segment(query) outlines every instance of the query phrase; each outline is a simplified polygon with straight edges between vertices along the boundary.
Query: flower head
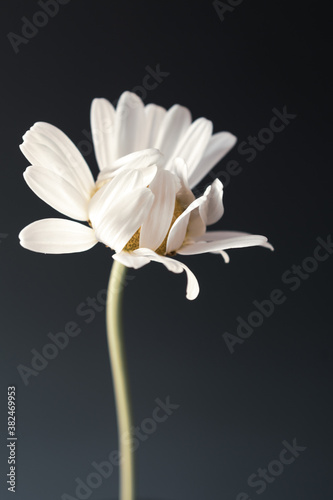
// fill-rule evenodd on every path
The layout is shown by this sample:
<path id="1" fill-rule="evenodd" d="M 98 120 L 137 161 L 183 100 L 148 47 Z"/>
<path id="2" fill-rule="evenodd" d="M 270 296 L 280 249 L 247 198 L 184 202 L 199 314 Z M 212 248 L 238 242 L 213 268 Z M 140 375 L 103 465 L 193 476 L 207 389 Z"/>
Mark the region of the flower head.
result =
<path id="1" fill-rule="evenodd" d="M 25 134 L 21 150 L 32 164 L 24 173 L 24 177 L 30 188 L 43 200 L 64 215 L 80 221 L 87 221 L 88 225 L 64 219 L 46 219 L 37 221 L 24 228 L 20 234 L 21 245 L 31 250 L 46 253 L 70 253 L 88 250 L 100 241 L 115 251 L 113 258 L 128 267 L 139 268 L 152 261 L 161 263 L 174 273 L 186 272 L 188 278 L 187 297 L 192 300 L 199 294 L 199 288 L 196 278 L 186 265 L 172 258 L 177 254 L 188 255 L 203 253 L 220 253 L 228 263 L 226 249 L 259 245 L 272 248 L 264 236 L 222 231 L 207 232 L 207 227 L 218 221 L 223 215 L 223 185 L 217 178 L 197 200 L 191 190 L 195 183 L 200 181 L 211 167 L 214 158 L 218 160 L 226 151 L 225 140 L 232 134 L 224 133 L 211 137 L 211 126 L 209 121 L 202 118 L 190 125 L 189 111 L 177 105 L 167 112 L 155 105 L 131 107 L 128 116 L 118 121 L 118 115 L 131 94 L 126 92 L 121 98 L 116 111 L 104 100 L 94 100 L 92 108 L 92 128 L 96 154 L 101 170 L 95 182 L 86 162 L 72 142 L 57 128 L 45 123 L 37 123 Z M 96 136 L 96 124 L 106 123 L 111 117 L 114 121 L 110 135 Z M 149 148 L 153 144 L 158 145 L 167 152 L 164 156 L 157 148 Z M 180 138 L 172 133 L 172 123 L 179 132 Z M 148 149 L 132 152 L 132 148 L 148 146 Z M 128 129 L 127 143 L 122 128 Z M 154 143 L 152 135 L 157 137 Z"/>

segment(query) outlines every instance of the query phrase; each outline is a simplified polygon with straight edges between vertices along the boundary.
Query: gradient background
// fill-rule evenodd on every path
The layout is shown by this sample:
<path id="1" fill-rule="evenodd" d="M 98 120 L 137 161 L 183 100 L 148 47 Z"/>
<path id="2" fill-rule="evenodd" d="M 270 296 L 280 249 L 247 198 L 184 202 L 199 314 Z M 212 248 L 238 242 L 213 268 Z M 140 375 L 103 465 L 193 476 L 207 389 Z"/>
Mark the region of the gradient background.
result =
<path id="1" fill-rule="evenodd" d="M 17 234 L 27 224 L 40 218 L 57 217 L 57 213 L 34 195 L 21 177 L 28 163 L 18 149 L 23 134 L 35 121 L 47 121 L 59 127 L 77 144 L 88 138 L 90 101 L 96 96 L 116 100 L 122 92 L 142 84 L 147 65 L 171 73 L 154 90 L 148 91 L 145 101 L 168 107 L 177 102 L 190 108 L 194 118 L 205 116 L 214 121 L 214 131 L 230 130 L 241 142 L 268 126 L 274 107 L 298 115 L 250 162 L 235 149 L 213 170 L 217 175 L 231 159 L 237 160 L 243 169 L 225 188 L 225 215 L 215 228 L 266 234 L 276 250 L 272 253 L 262 248 L 230 250 L 231 262 L 226 266 L 219 256 L 207 255 L 183 258 L 198 278 L 202 291 L 194 303 L 185 299 L 185 276 L 174 275 L 155 263 L 137 271 L 131 270 L 125 293 L 124 316 L 136 424 L 151 416 L 157 397 L 181 405 L 137 450 L 138 490 L 141 497 L 162 500 L 236 499 L 242 491 L 252 499 L 282 500 L 329 498 L 332 494 L 332 418 L 331 385 L 332 320 L 329 296 L 333 256 L 324 262 L 293 292 L 281 280 L 281 275 L 313 254 L 317 237 L 327 238 L 331 231 L 332 190 L 329 160 L 331 156 L 328 103 L 328 11 L 313 2 L 242 2 L 221 21 L 211 1 L 179 2 L 162 1 L 80 2 L 74 0 L 60 6 L 59 13 L 15 54 L 6 34 L 10 32 L 21 34 L 23 15 L 30 19 L 41 9 L 35 1 L 12 0 L 1 6 L 1 134 L 0 229 L 1 307 L 0 498 L 13 498 L 7 491 L 6 411 L 7 385 L 17 386 L 17 500 L 60 500 L 64 492 L 75 497 L 75 477 L 84 480 L 94 470 L 91 463 L 103 461 L 118 446 L 114 402 L 106 347 L 104 310 L 88 323 L 76 313 L 77 306 L 106 287 L 112 261 L 110 252 L 100 244 L 87 253 L 53 256 L 28 252 L 19 246 Z M 30 365 L 32 348 L 40 351 L 48 341 L 47 334 L 60 332 L 68 321 L 76 321 L 83 331 L 25 387 L 17 371 L 17 364 Z M 287 299 L 231 355 L 223 338 L 223 332 L 236 333 L 237 317 L 247 318 L 254 309 L 253 300 L 264 301 L 276 287 L 282 289 Z M 246 483 L 249 476 L 279 457 L 283 440 L 294 440 L 307 448 L 260 496 Z M 93 500 L 117 497 L 118 470 L 89 496 Z M 85 156 L 94 173 L 98 172 L 93 152 Z"/>

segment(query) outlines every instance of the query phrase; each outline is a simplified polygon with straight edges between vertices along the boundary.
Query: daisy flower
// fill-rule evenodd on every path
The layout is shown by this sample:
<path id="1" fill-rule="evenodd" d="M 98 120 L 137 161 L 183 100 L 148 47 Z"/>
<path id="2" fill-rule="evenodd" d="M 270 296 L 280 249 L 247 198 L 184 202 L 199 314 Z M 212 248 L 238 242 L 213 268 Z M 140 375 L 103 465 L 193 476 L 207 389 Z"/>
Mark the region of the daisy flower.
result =
<path id="1" fill-rule="evenodd" d="M 37 123 L 25 135 L 21 150 L 32 164 L 24 173 L 24 178 L 31 189 L 43 200 L 64 215 L 80 221 L 86 221 L 89 225 L 63 219 L 46 219 L 37 221 L 24 228 L 19 235 L 22 246 L 33 251 L 45 253 L 70 253 L 88 250 L 100 241 L 115 251 L 113 258 L 127 267 L 139 268 L 153 261 L 164 264 L 167 269 L 175 273 L 186 272 L 188 278 L 187 297 L 192 300 L 199 294 L 199 288 L 196 278 L 186 265 L 172 258 L 176 254 L 188 255 L 208 252 L 219 253 L 228 261 L 225 249 L 258 245 L 270 247 L 265 236 L 223 231 L 206 232 L 207 226 L 216 223 L 223 215 L 222 184 L 217 178 L 206 190 L 202 196 L 196 199 L 189 186 L 189 167 L 183 158 L 176 157 L 169 163 L 157 149 L 148 149 L 129 154 L 117 160 L 109 167 L 100 172 L 96 184 L 88 166 L 78 150 L 63 132 L 49 124 Z"/>

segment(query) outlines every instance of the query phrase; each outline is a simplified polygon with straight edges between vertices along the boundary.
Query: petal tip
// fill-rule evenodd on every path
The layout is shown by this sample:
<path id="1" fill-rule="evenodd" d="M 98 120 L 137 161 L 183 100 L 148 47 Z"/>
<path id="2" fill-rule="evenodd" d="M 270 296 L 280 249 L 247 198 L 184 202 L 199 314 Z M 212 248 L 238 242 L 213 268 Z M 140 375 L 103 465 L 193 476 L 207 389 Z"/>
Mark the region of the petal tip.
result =
<path id="1" fill-rule="evenodd" d="M 231 146 L 234 146 L 236 143 L 238 139 L 235 135 L 229 132 L 228 131 L 229 139 Z"/>

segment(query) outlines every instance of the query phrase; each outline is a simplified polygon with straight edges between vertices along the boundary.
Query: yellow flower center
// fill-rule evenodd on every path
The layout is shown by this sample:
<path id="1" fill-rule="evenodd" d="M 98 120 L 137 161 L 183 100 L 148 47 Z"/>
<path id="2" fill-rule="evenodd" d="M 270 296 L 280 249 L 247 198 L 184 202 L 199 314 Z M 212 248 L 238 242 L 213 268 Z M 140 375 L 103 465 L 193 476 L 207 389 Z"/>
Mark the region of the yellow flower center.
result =
<path id="1" fill-rule="evenodd" d="M 180 202 L 176 198 L 174 211 L 170 226 L 164 239 L 160 246 L 154 251 L 160 255 L 166 255 L 166 251 L 167 239 L 171 228 L 174 223 L 179 216 L 183 213 L 185 209 Z M 125 251 L 131 252 L 139 248 L 140 238 L 140 234 L 141 228 L 139 228 L 134 234 L 122 250 Z M 175 250 L 174 252 L 167 254 L 171 256 L 176 254 Z"/>

